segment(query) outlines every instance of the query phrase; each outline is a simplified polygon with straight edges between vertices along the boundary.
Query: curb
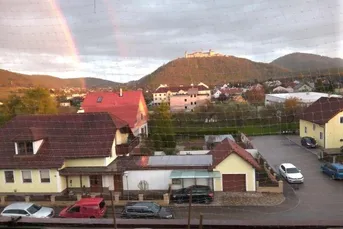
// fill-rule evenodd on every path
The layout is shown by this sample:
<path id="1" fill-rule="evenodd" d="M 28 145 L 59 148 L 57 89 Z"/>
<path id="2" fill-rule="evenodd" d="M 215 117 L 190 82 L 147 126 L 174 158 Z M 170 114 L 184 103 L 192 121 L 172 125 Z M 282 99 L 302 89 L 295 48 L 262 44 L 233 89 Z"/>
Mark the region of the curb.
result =
<path id="1" fill-rule="evenodd" d="M 285 136 L 289 141 L 297 145 L 303 149 L 304 149 L 309 152 L 316 156 L 318 156 L 317 153 L 316 153 L 309 149 L 305 147 L 304 147 L 300 144 L 286 136 Z"/>

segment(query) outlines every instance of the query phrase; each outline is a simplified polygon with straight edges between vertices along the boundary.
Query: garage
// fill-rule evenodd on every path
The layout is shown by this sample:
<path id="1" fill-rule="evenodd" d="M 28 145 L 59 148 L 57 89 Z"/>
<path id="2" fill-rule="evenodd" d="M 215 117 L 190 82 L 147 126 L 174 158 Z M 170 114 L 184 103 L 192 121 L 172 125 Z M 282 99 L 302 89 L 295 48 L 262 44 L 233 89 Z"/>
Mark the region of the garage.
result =
<path id="1" fill-rule="evenodd" d="M 226 192 L 245 192 L 246 190 L 246 175 L 244 174 L 223 174 L 222 177 L 222 183 L 223 191 Z"/>

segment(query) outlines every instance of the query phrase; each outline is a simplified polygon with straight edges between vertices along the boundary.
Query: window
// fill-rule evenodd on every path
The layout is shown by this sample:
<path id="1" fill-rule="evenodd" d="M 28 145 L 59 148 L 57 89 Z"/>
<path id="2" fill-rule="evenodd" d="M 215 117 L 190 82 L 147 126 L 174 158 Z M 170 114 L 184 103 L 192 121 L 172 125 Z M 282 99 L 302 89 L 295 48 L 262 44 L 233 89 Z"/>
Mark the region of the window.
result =
<path id="1" fill-rule="evenodd" d="M 323 139 L 323 132 L 320 132 L 320 139 Z"/>
<path id="2" fill-rule="evenodd" d="M 317 129 L 316 128 L 316 125 L 314 123 L 313 125 L 313 130 Z"/>
<path id="3" fill-rule="evenodd" d="M 33 204 L 33 205 L 30 206 L 27 210 L 30 214 L 34 214 L 39 211 L 42 207 L 38 205 Z"/>
<path id="4" fill-rule="evenodd" d="M 4 171 L 5 177 L 5 182 L 8 183 L 14 183 L 14 175 L 13 171 Z"/>
<path id="5" fill-rule="evenodd" d="M 144 115 L 142 113 L 141 115 L 141 120 L 145 119 L 144 118 Z"/>
<path id="6" fill-rule="evenodd" d="M 340 117 L 340 123 L 343 123 L 343 117 Z"/>
<path id="7" fill-rule="evenodd" d="M 27 171 L 22 171 L 22 175 L 23 183 L 32 183 L 31 171 L 25 170 Z"/>
<path id="8" fill-rule="evenodd" d="M 191 105 L 193 105 L 193 102 L 191 102 Z"/>
<path id="9" fill-rule="evenodd" d="M 185 102 L 187 102 L 187 99 L 184 99 Z"/>
<path id="10" fill-rule="evenodd" d="M 40 173 L 41 183 L 50 183 L 50 175 L 49 170 L 40 170 Z"/>
<path id="11" fill-rule="evenodd" d="M 33 143 L 31 142 L 18 142 L 17 145 L 17 150 L 19 151 L 17 151 L 19 155 L 30 155 L 34 154 L 33 149 Z"/>
<path id="12" fill-rule="evenodd" d="M 175 185 L 181 185 L 181 179 L 172 179 L 172 184 Z"/>
<path id="13" fill-rule="evenodd" d="M 103 97 L 101 96 L 97 98 L 97 103 L 101 103 L 103 99 Z"/>
<path id="14" fill-rule="evenodd" d="M 71 208 L 67 211 L 71 213 L 77 212 L 80 212 L 80 206 L 76 206 Z"/>
<path id="15" fill-rule="evenodd" d="M 187 106 L 185 106 L 185 109 L 187 109 Z"/>
<path id="16" fill-rule="evenodd" d="M 304 130 L 305 133 L 307 133 L 307 127 L 305 127 Z"/>
<path id="17" fill-rule="evenodd" d="M 194 102 L 194 105 L 196 105 L 196 102 Z"/>

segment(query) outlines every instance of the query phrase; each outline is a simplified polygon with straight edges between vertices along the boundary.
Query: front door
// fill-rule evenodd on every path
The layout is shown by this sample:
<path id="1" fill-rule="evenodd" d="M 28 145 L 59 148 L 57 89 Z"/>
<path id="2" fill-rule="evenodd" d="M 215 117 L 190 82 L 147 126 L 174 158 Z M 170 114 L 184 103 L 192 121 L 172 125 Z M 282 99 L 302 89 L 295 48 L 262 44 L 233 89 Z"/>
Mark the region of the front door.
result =
<path id="1" fill-rule="evenodd" d="M 114 192 L 118 192 L 122 193 L 123 189 L 123 183 L 122 176 L 120 174 L 116 174 L 115 176 L 114 174 Z"/>
<path id="2" fill-rule="evenodd" d="M 102 176 L 100 175 L 91 175 L 90 178 L 90 188 L 91 192 L 102 192 Z"/>

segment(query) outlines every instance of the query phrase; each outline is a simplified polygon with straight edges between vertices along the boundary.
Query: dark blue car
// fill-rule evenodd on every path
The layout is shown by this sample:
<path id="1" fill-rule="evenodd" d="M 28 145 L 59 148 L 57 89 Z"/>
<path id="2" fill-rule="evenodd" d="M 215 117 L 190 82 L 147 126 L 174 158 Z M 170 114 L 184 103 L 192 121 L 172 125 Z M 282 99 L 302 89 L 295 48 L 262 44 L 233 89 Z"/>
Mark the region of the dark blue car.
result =
<path id="1" fill-rule="evenodd" d="M 321 171 L 329 176 L 334 180 L 342 180 L 343 178 L 343 164 L 337 163 L 326 163 L 321 166 Z"/>

